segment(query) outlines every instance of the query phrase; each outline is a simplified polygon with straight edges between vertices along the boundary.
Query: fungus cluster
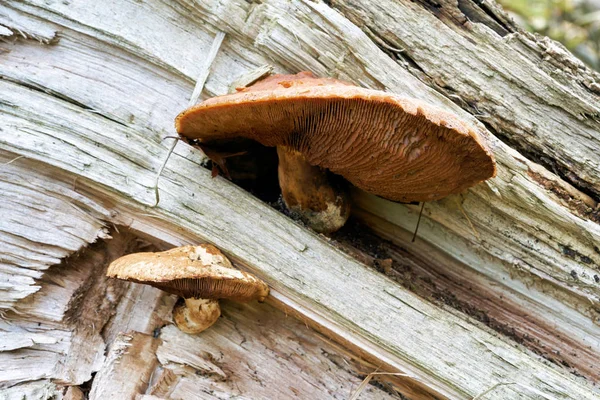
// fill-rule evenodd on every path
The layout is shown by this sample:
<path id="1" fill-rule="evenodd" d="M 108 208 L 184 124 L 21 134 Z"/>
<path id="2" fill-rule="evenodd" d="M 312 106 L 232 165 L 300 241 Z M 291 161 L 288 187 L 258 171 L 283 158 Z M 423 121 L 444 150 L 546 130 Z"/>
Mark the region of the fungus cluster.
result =
<path id="1" fill-rule="evenodd" d="M 219 299 L 228 299 L 240 302 L 245 302 L 253 300 L 264 301 L 270 291 L 263 281 L 248 273 L 235 269 L 227 258 L 215 247 L 209 244 L 202 244 L 195 246 L 184 246 L 161 252 L 154 253 L 148 252 L 131 254 L 121 257 L 110 264 L 106 276 L 150 285 L 181 297 L 173 311 L 173 318 L 179 329 L 187 333 L 199 333 L 214 324 L 220 315 Z"/>
<path id="2" fill-rule="evenodd" d="M 205 143 L 212 141 L 242 137 L 257 141 L 266 146 L 276 146 L 280 160 L 279 177 L 283 198 L 288 208 L 300 214 L 303 219 L 318 232 L 331 232 L 341 227 L 349 215 L 350 208 L 347 195 L 331 186 L 327 170 L 344 178 L 357 187 L 387 199 L 406 203 L 432 201 L 464 190 L 495 175 L 496 168 L 493 156 L 475 130 L 455 115 L 417 100 L 379 91 L 362 88 L 335 79 L 314 77 L 309 71 L 293 75 L 273 75 L 235 93 L 209 99 L 182 112 L 176 119 L 176 129 L 182 136 Z"/>

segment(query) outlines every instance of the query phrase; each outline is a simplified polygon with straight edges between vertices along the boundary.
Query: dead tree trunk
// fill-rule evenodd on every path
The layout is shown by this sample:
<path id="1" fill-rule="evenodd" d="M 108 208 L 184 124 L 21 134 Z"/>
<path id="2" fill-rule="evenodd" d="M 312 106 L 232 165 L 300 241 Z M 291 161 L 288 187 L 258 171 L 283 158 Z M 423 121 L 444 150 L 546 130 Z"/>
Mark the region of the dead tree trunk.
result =
<path id="1" fill-rule="evenodd" d="M 600 300 L 600 78 L 552 40 L 520 31 L 492 1 L 354 0 L 168 1 L 0 1 L 0 34 L 5 38 L 0 55 L 0 310 L 0 398 L 232 398 L 348 398 L 365 375 L 376 370 L 406 374 L 387 378 L 383 386 L 370 385 L 361 398 L 479 398 L 599 398 Z M 417 243 L 409 243 L 419 208 L 389 202 L 355 190 L 355 231 L 330 239 L 314 234 L 225 179 L 212 179 L 196 149 L 179 143 L 161 181 L 161 203 L 154 209 L 153 179 L 168 149 L 162 138 L 173 133 L 173 117 L 184 108 L 217 29 L 227 33 L 202 96 L 222 95 L 237 77 L 264 64 L 273 65 L 276 71 L 293 73 L 304 70 L 418 98 L 453 111 L 472 122 L 490 140 L 499 165 L 498 177 L 461 194 L 427 205 Z M 209 241 L 227 253 L 240 266 L 267 281 L 274 292 L 269 306 L 226 305 L 223 320 L 205 334 L 194 337 L 181 333 L 169 324 L 173 298 L 157 290 L 105 279 L 104 270 L 112 258 L 149 246 L 157 248 Z M 282 310 L 300 319 L 285 318 Z"/>

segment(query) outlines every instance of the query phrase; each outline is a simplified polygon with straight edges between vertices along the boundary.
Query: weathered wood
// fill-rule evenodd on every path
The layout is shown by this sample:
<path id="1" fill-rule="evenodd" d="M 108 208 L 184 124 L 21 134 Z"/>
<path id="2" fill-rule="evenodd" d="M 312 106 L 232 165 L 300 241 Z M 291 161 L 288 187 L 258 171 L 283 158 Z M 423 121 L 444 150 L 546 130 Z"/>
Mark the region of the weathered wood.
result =
<path id="1" fill-rule="evenodd" d="M 577 297 L 565 290 L 580 272 L 576 261 L 567 265 L 556 263 L 559 267 L 574 268 L 563 270 L 564 284 L 548 279 L 541 279 L 539 273 L 531 273 L 531 264 L 526 260 L 512 258 L 510 251 L 498 252 L 496 260 L 490 258 L 485 241 L 480 239 L 480 245 L 473 250 L 472 244 L 463 238 L 456 238 L 434 221 L 447 221 L 451 219 L 463 224 L 463 235 L 475 239 L 489 235 L 483 219 L 486 213 L 472 212 L 477 206 L 477 199 L 466 197 L 457 199 L 454 205 L 449 201 L 443 208 L 428 204 L 425 209 L 427 220 L 419 229 L 419 238 L 416 244 L 409 244 L 419 210 L 398 211 L 394 208 L 389 208 L 378 199 L 360 194 L 355 199 L 358 203 L 367 202 L 372 212 L 360 211 L 355 215 L 382 237 L 389 239 L 394 244 L 382 244 L 378 249 L 394 263 L 388 274 L 424 297 L 455 307 L 549 359 L 597 381 L 600 377 L 600 368 L 596 362 L 600 349 L 600 342 L 591 338 L 598 337 L 598 308 L 585 297 Z M 541 244 L 541 240 L 532 235 L 531 243 Z M 537 259 L 540 265 L 544 260 Z M 488 218 L 495 213 L 489 212 Z"/>
<path id="2" fill-rule="evenodd" d="M 591 391 L 485 330 L 472 326 L 468 317 L 440 310 L 332 249 L 329 245 L 219 178 L 212 180 L 198 166 L 200 159 L 187 147 L 179 144 L 161 184 L 162 204 L 151 210 L 153 175 L 166 149 L 158 140 L 172 129 L 172 117 L 184 107 L 197 69 L 217 27 L 228 35 L 207 85 L 206 95 L 223 94 L 238 75 L 269 62 L 278 71 L 308 70 L 374 87 L 411 95 L 451 109 L 477 123 L 469 111 L 514 143 L 534 149 L 527 159 L 477 126 L 491 139 L 499 162 L 499 177 L 460 196 L 427 205 L 419 240 L 432 243 L 428 255 L 435 260 L 453 259 L 446 287 L 469 287 L 465 276 L 476 277 L 478 284 L 510 302 L 515 324 L 526 332 L 530 318 L 553 329 L 528 331 L 554 350 L 590 349 L 584 360 L 598 352 L 599 326 L 599 238 L 597 198 L 589 197 L 535 162 L 557 166 L 562 175 L 593 194 L 597 188 L 598 164 L 592 156 L 598 147 L 594 74 L 580 67 L 547 78 L 558 62 L 571 67 L 577 64 L 546 41 L 517 32 L 503 38 L 487 28 L 510 30 L 504 22 L 477 21 L 460 24 L 462 11 L 444 3 L 438 19 L 418 3 L 396 2 L 387 6 L 402 13 L 402 19 L 378 4 L 334 3 L 347 19 L 324 3 L 266 1 L 258 5 L 235 1 L 166 4 L 151 2 L 144 5 L 114 1 L 91 6 L 87 3 L 7 2 L 2 11 L 5 27 L 52 39 L 60 31 L 60 41 L 50 46 L 19 39 L 8 45 L 1 64 L 0 145 L 4 150 L 4 163 L 24 155 L 2 169 L 2 193 L 20 193 L 25 200 L 1 211 L 35 206 L 47 228 L 35 237 L 29 228 L 24 236 L 11 233 L 23 223 L 7 226 L 0 239 L 10 255 L 1 271 L 10 276 L 10 295 L 0 292 L 0 303 L 6 309 L 34 290 L 43 269 L 96 238 L 107 220 L 175 245 L 209 239 L 247 268 L 267 279 L 295 309 L 302 310 L 352 345 L 365 348 L 390 367 L 410 373 L 415 383 L 447 397 L 473 397 L 502 380 L 521 383 L 494 388 L 495 395 L 523 399 L 533 392 L 577 398 L 594 397 Z M 357 193 L 358 215 L 379 233 L 408 248 L 406 230 L 414 227 L 415 209 Z M 53 225 L 50 216 L 68 208 L 69 199 L 76 199 L 77 218 Z M 440 85 L 457 106 L 419 80 Z M 71 243 L 58 249 L 51 236 L 59 233 Z M 401 50 L 409 56 L 405 64 L 393 48 L 411 44 Z M 593 366 L 579 369 L 592 378 L 599 373 Z M 85 222 L 86 230 L 66 233 L 64 226 L 79 228 Z M 492 309 L 471 297 L 474 307 Z M 127 15 L 136 14 L 136 24 L 129 24 Z M 559 340 L 567 335 L 573 344 Z M 52 204 L 50 215 L 44 204 Z"/>
<path id="3" fill-rule="evenodd" d="M 196 399 L 199 392 L 206 396 L 216 391 L 228 397 L 227 393 L 261 393 L 266 398 L 329 397 L 344 398 L 361 382 L 361 376 L 376 368 L 335 346 L 301 323 L 266 305 L 223 304 L 223 318 L 207 334 L 195 337 L 184 334 L 172 326 L 170 313 L 176 298 L 149 286 L 104 279 L 105 269 L 111 259 L 132 248 L 132 235 L 115 231 L 107 245 L 96 245 L 46 272 L 44 287 L 34 295 L 18 304 L 18 314 L 6 313 L 2 327 L 0 356 L 3 367 L 0 376 L 0 399 L 27 398 L 77 398 L 81 391 L 75 387 L 60 388 L 43 381 L 38 384 L 13 385 L 18 380 L 41 378 L 52 379 L 58 384 L 71 385 L 81 384 L 90 379 L 90 374 L 96 372 L 88 399 L 116 398 L 125 399 L 148 393 L 157 394 L 164 398 Z M 384 391 L 372 386 L 364 394 L 364 398 L 383 399 L 393 397 Z M 283 374 L 287 374 L 287 387 L 279 385 Z M 133 333 L 117 333 L 134 328 Z M 172 374 L 171 380 L 165 378 L 165 374 Z M 98 295 L 105 297 L 104 306 Z M 163 365 L 157 368 L 159 358 Z"/>
<path id="4" fill-rule="evenodd" d="M 35 381 L 17 385 L 10 387 L 11 388 L 0 389 L 0 399 L 5 400 L 14 400 L 33 399 L 44 399 L 61 398 L 63 390 L 47 380 L 43 380 L 39 381 Z"/>
<path id="5" fill-rule="evenodd" d="M 456 390 L 457 378 L 460 372 L 465 379 L 458 382 L 461 391 L 482 392 L 493 379 L 490 374 L 503 376 L 515 368 L 529 372 L 512 378 L 528 386 L 532 385 L 531 379 L 546 381 L 554 390 L 586 397 L 592 394 L 572 381 L 564 381 L 558 372 L 539 363 L 501 340 L 463 322 L 458 318 L 431 306 L 378 275 L 365 269 L 358 263 L 331 248 L 320 239 L 302 228 L 290 223 L 285 217 L 251 199 L 222 179 L 210 179 L 209 171 L 199 170 L 194 178 L 211 190 L 196 190 L 194 197 L 203 214 L 191 213 L 188 208 L 168 195 L 164 201 L 174 209 L 170 214 L 170 222 L 137 213 L 133 214 L 114 202 L 117 198 L 107 193 L 99 193 L 100 197 L 115 205 L 113 212 L 115 222 L 134 222 L 135 228 L 145 230 L 141 222 L 175 232 L 168 224 L 176 223 L 188 240 L 199 241 L 198 233 L 209 229 L 211 239 L 246 266 L 257 272 L 277 290 L 293 298 L 306 309 L 312 309 L 337 325 L 368 336 L 392 361 L 388 363 L 396 368 L 402 368 L 418 381 L 447 394 Z M 239 202 L 237 207 L 221 207 L 214 195 L 219 196 L 225 189 Z M 177 166 L 182 176 L 191 176 L 196 164 L 178 158 Z M 32 170 L 31 161 L 23 159 L 8 165 L 13 169 Z M 37 179 L 46 181 L 61 174 L 47 168 Z M 451 371 L 453 377 L 452 386 L 437 381 Z M 478 367 L 475 371 L 463 360 L 472 358 L 475 353 Z M 121 185 L 120 190 L 137 191 L 135 185 Z M 81 185 L 80 189 L 92 196 L 93 188 Z M 135 159 L 134 146 L 129 147 L 129 159 Z M 242 228 L 244 221 L 260 221 L 262 226 L 251 223 Z M 55 110 L 68 118 L 68 108 Z M 238 229 L 227 229 L 228 224 L 237 224 Z M 89 122 L 104 120 L 92 115 Z M 153 214 L 159 217 L 164 211 L 158 209 Z M 425 364 L 428 368 L 426 375 L 420 370 Z M 80 129 L 73 121 L 69 129 Z M 33 176 L 26 184 L 36 184 Z M 418 369 L 411 368 L 412 363 L 419 365 Z M 336 293 L 336 297 L 322 294 Z M 162 237 L 156 230 L 153 235 Z M 19 93 L 15 86 L 12 93 Z M 94 133 L 102 130 L 90 129 Z M 141 167 L 139 177 L 144 173 Z M 233 251 L 227 248 L 233 244 Z M 514 391 L 508 387 L 502 390 Z"/>
<path id="6" fill-rule="evenodd" d="M 124 285 L 104 277 L 105 265 L 128 250 L 133 236 L 121 235 L 105 245 L 99 245 L 87 250 L 81 257 L 74 256 L 65 260 L 61 265 L 51 269 L 44 275 L 43 288 L 17 304 L 13 310 L 5 312 L 0 323 L 0 339 L 5 350 L 0 353 L 0 387 L 10 386 L 18 383 L 50 378 L 57 384 L 79 385 L 90 379 L 93 372 L 98 370 L 103 361 L 105 344 L 101 334 L 102 329 L 112 314 L 112 308 L 122 293 Z M 69 208 L 57 209 L 63 211 Z"/>
<path id="7" fill-rule="evenodd" d="M 495 9 L 473 2 L 439 1 L 435 7 L 415 7 L 412 1 L 386 1 L 374 3 L 351 0 L 332 0 L 332 6 L 364 31 L 389 46 L 400 49 L 399 59 L 408 59 L 410 68 L 418 69 L 425 80 L 469 111 L 501 138 L 516 146 L 526 154 L 556 170 L 590 192 L 600 195 L 600 159 L 597 155 L 600 151 L 600 137 L 596 134 L 600 129 L 600 75 L 587 67 L 558 43 L 547 38 L 520 31 L 499 7 Z M 425 31 L 429 34 L 414 34 Z"/>
<path id="8" fill-rule="evenodd" d="M 40 182 L 41 186 L 27 188 L 3 185 L 5 196 L 2 206 L 2 218 L 0 218 L 0 228 L 2 232 L 3 254 L 0 264 L 1 293 L 0 300 L 0 308 L 10 308 L 15 302 L 36 292 L 40 287 L 35 280 L 41 278 L 44 271 L 51 265 L 59 263 L 61 259 L 100 237 L 107 237 L 102 222 L 82 210 L 88 200 L 68 188 L 61 192 L 50 184 L 46 186 Z M 6 169 L 2 168 L 0 179 L 5 183 Z M 12 178 L 27 180 L 27 174 Z M 63 226 L 67 229 L 56 230 L 57 226 Z"/>
<path id="9" fill-rule="evenodd" d="M 161 340 L 136 332 L 129 334 L 121 334 L 112 342 L 110 351 L 105 360 L 104 364 L 95 377 L 89 396 L 89 400 L 102 399 L 131 399 L 139 394 L 143 394 L 147 388 L 152 374 L 158 363 L 156 350 Z"/>
<path id="10" fill-rule="evenodd" d="M 186 335 L 172 325 L 162 329 L 160 336 L 162 343 L 157 353 L 164 370 L 155 374 L 155 383 L 147 393 L 162 397 L 175 398 L 225 398 L 240 396 L 251 398 L 320 398 L 347 399 L 363 378 L 357 376 L 357 370 L 364 374 L 375 368 L 367 363 L 363 366 L 349 354 L 315 335 L 313 330 L 293 318 L 288 318 L 281 312 L 267 305 L 253 304 L 247 305 L 223 302 L 223 315 L 214 327 L 200 335 Z M 381 399 L 390 399 L 395 397 L 371 385 L 364 393 L 364 398 Z"/>

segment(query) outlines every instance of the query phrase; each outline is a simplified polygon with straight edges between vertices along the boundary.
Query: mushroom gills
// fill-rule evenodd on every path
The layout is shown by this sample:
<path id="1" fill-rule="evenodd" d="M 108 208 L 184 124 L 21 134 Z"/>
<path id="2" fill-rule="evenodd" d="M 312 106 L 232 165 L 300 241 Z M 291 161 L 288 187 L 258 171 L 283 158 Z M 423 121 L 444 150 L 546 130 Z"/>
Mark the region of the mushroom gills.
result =
<path id="1" fill-rule="evenodd" d="M 215 247 L 209 244 L 200 244 L 195 246 L 184 246 L 161 252 L 151 252 L 135 253 L 123 256 L 112 262 L 107 269 L 107 276 L 138 283 L 154 286 L 168 293 L 177 295 L 183 298 L 179 300 L 173 310 L 173 318 L 178 328 L 184 332 L 195 334 L 203 331 L 215 323 L 221 314 L 218 299 L 229 299 L 234 301 L 245 302 L 253 300 L 264 301 L 270 292 L 267 284 L 251 274 L 235 269 L 229 260 Z"/>
<path id="2" fill-rule="evenodd" d="M 386 92 L 363 88 L 331 78 L 318 78 L 307 71 L 294 75 L 273 75 L 235 93 L 211 98 L 180 113 L 176 119 L 177 133 L 190 139 L 199 139 L 207 143 L 241 137 L 254 140 L 266 146 L 277 147 L 280 160 L 279 179 L 285 203 L 290 210 L 319 232 L 330 232 L 343 223 L 349 212 L 347 197 L 323 188 L 329 177 L 319 167 L 327 169 L 360 189 L 392 201 L 411 202 L 434 201 L 462 191 L 496 175 L 496 166 L 494 157 L 479 129 L 452 113 L 418 100 Z M 291 150 L 301 151 L 304 158 Z"/>

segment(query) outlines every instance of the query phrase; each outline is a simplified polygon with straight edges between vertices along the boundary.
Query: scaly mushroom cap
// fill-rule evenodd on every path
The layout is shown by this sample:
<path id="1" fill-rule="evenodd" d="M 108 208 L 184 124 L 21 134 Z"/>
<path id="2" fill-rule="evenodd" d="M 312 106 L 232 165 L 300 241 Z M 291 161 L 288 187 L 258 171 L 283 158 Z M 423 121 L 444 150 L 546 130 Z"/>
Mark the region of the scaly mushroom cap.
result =
<path id="1" fill-rule="evenodd" d="M 148 284 L 170 293 L 186 298 L 219 299 L 229 299 L 242 302 L 256 299 L 263 302 L 269 291 L 268 286 L 262 281 L 251 274 L 235 269 L 227 258 L 215 247 L 209 244 L 202 244 L 195 246 L 185 246 L 158 253 L 135 253 L 121 257 L 110 264 L 107 272 L 107 276 L 140 283 Z"/>
<path id="2" fill-rule="evenodd" d="M 391 200 L 406 202 L 435 200 L 463 190 L 496 175 L 495 159 L 474 129 L 454 115 L 417 100 L 379 91 L 362 88 L 331 78 L 316 78 L 310 73 L 305 72 L 295 75 L 274 75 L 236 93 L 212 98 L 181 113 L 176 120 L 176 129 L 183 136 L 205 142 L 236 137 L 247 137 L 267 146 L 287 146 L 302 153 L 310 164 L 322 167 L 342 176 L 359 188 Z"/>

